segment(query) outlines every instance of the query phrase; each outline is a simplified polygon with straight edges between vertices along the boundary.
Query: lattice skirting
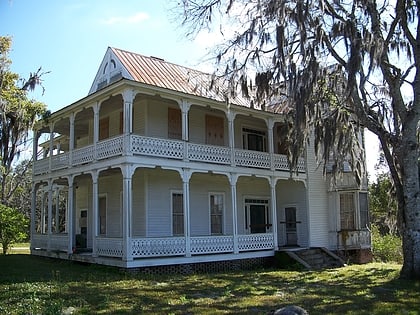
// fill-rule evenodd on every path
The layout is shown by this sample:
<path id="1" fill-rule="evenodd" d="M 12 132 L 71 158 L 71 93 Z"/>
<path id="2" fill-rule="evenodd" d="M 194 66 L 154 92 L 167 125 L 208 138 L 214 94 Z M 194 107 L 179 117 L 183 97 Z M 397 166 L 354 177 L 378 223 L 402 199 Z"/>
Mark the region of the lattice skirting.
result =
<path id="1" fill-rule="evenodd" d="M 256 258 L 221 261 L 212 262 L 194 263 L 170 265 L 147 267 L 143 267 L 128 269 L 123 269 L 124 271 L 132 273 L 139 273 L 155 275 L 174 274 L 208 273 L 232 271 L 239 270 L 249 270 L 267 267 L 272 267 L 274 264 L 274 257 L 260 257 Z"/>

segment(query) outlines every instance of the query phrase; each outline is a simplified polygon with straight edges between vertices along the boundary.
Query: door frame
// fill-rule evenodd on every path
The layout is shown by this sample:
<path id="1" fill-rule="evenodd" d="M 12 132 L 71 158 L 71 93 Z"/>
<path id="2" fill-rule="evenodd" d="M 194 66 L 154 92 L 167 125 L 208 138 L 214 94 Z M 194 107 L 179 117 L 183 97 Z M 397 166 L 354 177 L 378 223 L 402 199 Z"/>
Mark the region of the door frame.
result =
<path id="1" fill-rule="evenodd" d="M 265 206 L 264 212 L 265 224 L 265 232 L 260 232 L 263 233 L 270 233 L 272 232 L 272 228 L 270 212 L 270 198 L 266 197 L 249 197 L 249 196 L 244 198 L 244 206 L 245 214 L 244 212 L 245 219 L 244 217 L 245 230 L 247 234 L 252 234 L 250 224 L 251 226 L 251 220 L 250 209 L 252 205 L 257 205 L 261 206 L 261 205 Z"/>

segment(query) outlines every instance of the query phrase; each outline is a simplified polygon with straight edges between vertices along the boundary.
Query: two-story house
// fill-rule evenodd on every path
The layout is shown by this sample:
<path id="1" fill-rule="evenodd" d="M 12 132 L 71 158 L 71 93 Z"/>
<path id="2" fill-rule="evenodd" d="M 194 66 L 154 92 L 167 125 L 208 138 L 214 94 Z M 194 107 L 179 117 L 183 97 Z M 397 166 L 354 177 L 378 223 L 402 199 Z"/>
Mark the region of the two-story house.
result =
<path id="1" fill-rule="evenodd" d="M 285 150 L 283 114 L 251 107 L 248 100 L 238 96 L 228 99 L 225 87 L 216 84 L 209 90 L 211 75 L 170 63 L 158 58 L 148 57 L 114 48 L 108 48 L 93 83 L 88 96 L 51 114 L 47 120 L 41 121 L 35 131 L 31 233 L 31 253 L 129 268 L 137 267 L 224 262 L 262 261 L 273 256 L 276 250 L 298 248 L 323 247 L 332 251 L 349 250 L 370 250 L 370 235 L 367 229 L 368 221 L 366 185 L 356 185 L 349 172 L 339 185 L 333 183 L 317 164 L 313 148 L 308 146 L 295 171 L 290 173 Z"/>

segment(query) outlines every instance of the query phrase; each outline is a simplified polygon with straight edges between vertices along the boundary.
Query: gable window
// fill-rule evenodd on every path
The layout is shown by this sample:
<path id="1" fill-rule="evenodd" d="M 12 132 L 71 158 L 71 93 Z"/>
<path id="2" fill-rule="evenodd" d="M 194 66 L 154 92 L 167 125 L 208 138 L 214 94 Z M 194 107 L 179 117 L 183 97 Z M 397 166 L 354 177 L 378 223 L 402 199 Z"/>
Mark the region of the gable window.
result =
<path id="1" fill-rule="evenodd" d="M 214 235 L 219 235 L 223 234 L 223 223 L 224 201 L 224 195 L 220 193 L 213 193 L 215 194 L 210 194 L 210 216 L 211 234 Z"/>
<path id="2" fill-rule="evenodd" d="M 168 138 L 171 139 L 177 139 L 181 140 L 182 138 L 182 119 L 181 110 L 176 108 L 168 108 Z"/>
<path id="3" fill-rule="evenodd" d="M 243 149 L 248 150 L 258 151 L 262 152 L 266 152 L 266 142 L 267 144 L 266 136 L 266 132 L 264 131 L 256 130 L 247 128 L 243 128 L 242 130 L 243 140 Z"/>
<path id="4" fill-rule="evenodd" d="M 339 195 L 340 209 L 340 218 L 341 230 L 355 230 L 355 194 L 353 193 L 342 193 Z"/>
<path id="5" fill-rule="evenodd" d="M 172 200 L 171 198 L 172 206 L 172 234 L 175 236 L 184 235 L 184 221 L 183 200 L 183 194 L 181 193 L 172 193 Z"/>

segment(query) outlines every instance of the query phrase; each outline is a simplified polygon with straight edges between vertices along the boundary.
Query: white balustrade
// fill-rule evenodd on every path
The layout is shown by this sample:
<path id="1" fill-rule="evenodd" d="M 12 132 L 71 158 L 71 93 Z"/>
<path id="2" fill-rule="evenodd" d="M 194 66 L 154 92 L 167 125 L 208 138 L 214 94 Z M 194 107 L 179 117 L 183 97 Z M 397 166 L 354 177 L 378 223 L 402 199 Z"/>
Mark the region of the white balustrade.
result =
<path id="1" fill-rule="evenodd" d="M 37 175 L 47 173 L 49 170 L 49 158 L 43 158 L 45 159 L 38 160 L 34 162 L 33 171 L 34 175 Z"/>
<path id="2" fill-rule="evenodd" d="M 68 234 L 51 234 L 50 245 L 50 250 L 56 251 L 60 251 L 67 252 L 68 246 Z"/>
<path id="3" fill-rule="evenodd" d="M 36 233 L 38 234 L 32 234 L 30 243 L 31 248 L 36 249 L 38 248 L 43 249 L 47 249 L 48 245 L 48 235 L 46 234 L 40 234 Z"/>
<path id="4" fill-rule="evenodd" d="M 69 153 L 63 153 L 61 154 L 52 156 L 52 160 L 51 169 L 53 170 L 57 170 L 61 169 L 66 168 L 69 166 Z"/>
<path id="5" fill-rule="evenodd" d="M 97 251 L 97 256 L 118 257 L 122 257 L 123 253 L 123 240 L 120 238 L 109 238 L 99 237 L 96 239 Z"/>
<path id="6" fill-rule="evenodd" d="M 345 248 L 349 249 L 354 248 L 359 248 L 370 247 L 371 241 L 371 235 L 369 231 L 367 230 L 362 230 L 356 231 L 342 231 L 338 233 L 339 247 L 341 248 Z"/>
<path id="7" fill-rule="evenodd" d="M 271 160 L 270 155 L 269 153 L 249 150 L 242 150 L 236 149 L 235 152 L 235 164 L 238 166 L 261 168 L 269 169 L 271 164 Z"/>
<path id="8" fill-rule="evenodd" d="M 142 155 L 161 157 L 165 158 L 169 158 L 182 159 L 184 156 L 184 142 L 180 141 L 164 139 L 145 137 L 144 136 L 132 135 L 131 138 L 132 147 L 131 149 L 133 154 Z"/>
<path id="9" fill-rule="evenodd" d="M 208 145 L 188 143 L 188 159 L 191 161 L 207 162 L 221 164 L 231 164 L 231 149 L 227 147 Z"/>
<path id="10" fill-rule="evenodd" d="M 218 253 L 233 252 L 234 248 L 233 247 L 233 236 L 204 236 L 202 237 L 191 237 L 191 254 L 203 254 Z"/>
<path id="11" fill-rule="evenodd" d="M 73 150 L 72 155 L 73 153 L 73 166 L 88 163 L 93 161 L 94 159 L 95 146 L 91 145 L 89 146 L 88 146 Z"/>
<path id="12" fill-rule="evenodd" d="M 142 238 L 132 239 L 131 245 L 133 258 L 149 257 L 153 257 L 174 256 L 185 255 L 185 251 L 186 243 L 184 237 L 171 237 L 167 238 Z"/>
<path id="13" fill-rule="evenodd" d="M 238 247 L 239 251 L 249 251 L 264 250 L 273 249 L 274 247 L 274 238 L 273 234 L 267 234 L 261 233 L 261 234 L 239 235 L 238 238 Z"/>
<path id="14" fill-rule="evenodd" d="M 119 136 L 112 138 L 108 139 L 98 142 L 96 147 L 97 151 L 97 159 L 103 159 L 115 156 L 121 155 L 123 152 L 123 136 Z"/>
<path id="15" fill-rule="evenodd" d="M 124 136 L 119 136 L 98 142 L 96 146 L 92 145 L 73 150 L 72 155 L 73 166 L 89 163 L 94 161 L 95 157 L 99 160 L 121 155 L 125 154 L 124 145 L 130 145 L 129 152 L 135 155 L 150 156 L 180 160 L 183 159 L 191 161 L 217 164 L 230 165 L 232 161 L 231 148 L 227 147 L 184 142 L 185 141 L 147 137 L 136 135 L 131 135 L 130 144 L 124 142 Z M 284 155 L 248 150 L 234 149 L 235 166 L 250 167 L 264 169 L 271 169 L 272 163 L 275 170 L 289 171 L 289 164 L 286 156 Z M 52 157 L 52 170 L 58 170 L 69 166 L 69 159 L 70 153 L 65 153 Z M 49 157 L 34 162 L 34 174 L 37 175 L 49 172 Z M 304 158 L 299 158 L 297 166 L 297 172 L 306 172 Z"/>

